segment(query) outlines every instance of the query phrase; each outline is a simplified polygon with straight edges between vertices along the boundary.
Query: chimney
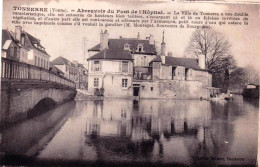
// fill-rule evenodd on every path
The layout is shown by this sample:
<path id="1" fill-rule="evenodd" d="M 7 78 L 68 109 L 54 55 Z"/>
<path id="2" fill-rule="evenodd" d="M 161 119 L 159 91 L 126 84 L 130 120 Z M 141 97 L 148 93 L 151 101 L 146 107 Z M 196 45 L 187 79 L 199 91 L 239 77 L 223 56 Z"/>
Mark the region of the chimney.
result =
<path id="1" fill-rule="evenodd" d="M 138 31 L 137 39 L 140 39 L 140 35 Z"/>
<path id="2" fill-rule="evenodd" d="M 163 32 L 163 36 L 161 46 L 161 55 L 164 55 L 165 57 L 165 45 L 166 45 L 164 41 L 164 30 Z"/>
<path id="3" fill-rule="evenodd" d="M 100 50 L 105 50 L 103 49 L 108 48 L 108 37 L 109 35 L 106 29 L 104 32 L 104 34 L 102 30 L 101 29 L 100 38 Z"/>
<path id="4" fill-rule="evenodd" d="M 78 67 L 78 61 L 75 61 L 74 59 L 73 64 L 75 64 L 76 67 Z"/>
<path id="5" fill-rule="evenodd" d="M 168 52 L 168 56 L 171 57 L 172 57 L 172 52 Z"/>
<path id="6" fill-rule="evenodd" d="M 206 65 L 205 60 L 205 55 L 202 54 L 198 56 L 198 64 L 201 69 L 205 69 Z"/>
<path id="7" fill-rule="evenodd" d="M 161 58 L 162 64 L 165 64 L 165 55 L 161 55 Z"/>
<path id="8" fill-rule="evenodd" d="M 149 40 L 149 44 L 153 44 L 154 40 L 153 35 L 150 34 Z"/>
<path id="9" fill-rule="evenodd" d="M 15 26 L 15 39 L 19 41 L 19 43 L 21 39 L 22 27 L 21 26 Z"/>

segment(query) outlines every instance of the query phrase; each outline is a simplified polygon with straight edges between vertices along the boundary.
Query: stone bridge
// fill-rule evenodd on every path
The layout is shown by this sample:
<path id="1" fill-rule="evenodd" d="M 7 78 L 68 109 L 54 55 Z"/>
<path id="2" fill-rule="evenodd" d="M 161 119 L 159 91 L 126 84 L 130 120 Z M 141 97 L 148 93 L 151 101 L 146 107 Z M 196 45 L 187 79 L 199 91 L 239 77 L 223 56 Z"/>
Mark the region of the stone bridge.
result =
<path id="1" fill-rule="evenodd" d="M 35 114 L 39 112 L 43 112 L 48 110 L 55 105 L 60 104 L 73 99 L 76 93 L 76 87 L 74 82 L 66 78 L 48 70 L 35 66 L 27 64 L 4 58 L 2 58 L 1 75 L 1 116 L 0 114 L 1 125 L 23 119 L 27 117 Z"/>

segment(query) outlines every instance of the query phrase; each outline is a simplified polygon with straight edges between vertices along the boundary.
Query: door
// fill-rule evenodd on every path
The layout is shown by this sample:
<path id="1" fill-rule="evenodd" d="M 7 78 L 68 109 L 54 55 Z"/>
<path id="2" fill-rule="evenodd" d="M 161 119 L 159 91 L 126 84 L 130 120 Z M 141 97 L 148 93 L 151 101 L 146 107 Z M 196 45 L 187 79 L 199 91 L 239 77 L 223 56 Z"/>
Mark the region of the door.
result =
<path id="1" fill-rule="evenodd" d="M 139 96 L 139 87 L 134 87 L 133 90 L 133 96 Z"/>

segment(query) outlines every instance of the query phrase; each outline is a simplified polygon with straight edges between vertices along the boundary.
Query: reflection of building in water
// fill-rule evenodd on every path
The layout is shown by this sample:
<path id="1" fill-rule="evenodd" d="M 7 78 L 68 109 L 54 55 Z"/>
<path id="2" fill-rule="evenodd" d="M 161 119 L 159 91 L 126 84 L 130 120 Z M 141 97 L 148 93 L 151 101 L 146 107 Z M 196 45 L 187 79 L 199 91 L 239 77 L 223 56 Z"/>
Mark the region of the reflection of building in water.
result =
<path id="1" fill-rule="evenodd" d="M 94 144 L 99 155 L 108 160 L 115 159 L 115 158 L 129 160 L 132 158 L 136 159 L 161 158 L 172 159 L 164 155 L 173 148 L 181 147 L 182 151 L 177 152 L 172 154 L 177 157 L 181 157 L 188 154 L 189 143 L 203 143 L 205 139 L 205 132 L 203 129 L 208 126 L 208 122 L 211 117 L 209 103 L 208 101 L 181 101 L 168 101 L 162 100 L 158 101 L 148 100 L 141 100 L 136 104 L 130 101 L 124 100 L 113 101 L 106 100 L 102 101 L 96 101 L 87 107 L 88 113 L 86 127 L 86 144 Z M 188 147 L 180 140 L 185 135 L 185 141 L 188 142 Z"/>
<path id="2" fill-rule="evenodd" d="M 117 136 L 129 136 L 133 141 L 154 139 L 152 137 L 157 137 L 162 135 L 166 138 L 176 135 L 196 135 L 199 128 L 208 126 L 208 121 L 210 118 L 210 113 L 209 102 L 188 101 L 188 104 L 183 100 L 181 104 L 177 101 L 173 101 L 169 103 L 168 101 L 162 101 L 155 103 L 149 101 L 141 100 L 137 107 L 135 106 L 132 114 L 133 103 L 128 101 L 113 102 L 113 106 L 109 101 L 95 101 L 93 107 L 88 111 L 92 111 L 87 120 L 86 130 L 87 134 L 94 134 L 106 136 L 116 135 Z M 104 112 L 104 107 L 106 109 Z"/>
<path id="3" fill-rule="evenodd" d="M 187 162 L 194 161 L 194 155 L 206 156 L 207 155 L 213 155 L 214 150 L 217 152 L 229 146 L 223 146 L 223 140 L 215 135 L 221 134 L 222 138 L 228 141 L 233 139 L 227 136 L 230 129 L 224 130 L 225 125 L 219 129 L 210 127 L 209 123 L 212 118 L 211 112 L 210 102 L 206 101 L 178 101 L 164 101 L 142 100 L 137 104 L 133 105 L 133 102 L 121 100 L 115 101 L 104 100 L 104 102 L 100 101 L 93 102 L 93 105 L 88 105 L 88 117 L 86 125 L 86 144 L 95 146 L 96 152 L 102 159 L 111 160 L 116 158 L 129 161 L 133 160 L 143 160 L 154 159 L 172 162 L 174 156 L 174 162 Z M 173 151 L 177 149 L 179 151 Z"/>
<path id="4" fill-rule="evenodd" d="M 129 109 L 130 103 L 127 101 L 120 103 L 116 104 L 114 101 L 112 106 L 110 102 L 104 101 L 94 101 L 93 108 L 88 111 L 92 111 L 87 119 L 86 128 L 86 133 L 89 134 L 94 134 L 106 136 L 130 136 L 131 128 L 131 110 Z M 105 112 L 104 108 L 106 108 Z"/>

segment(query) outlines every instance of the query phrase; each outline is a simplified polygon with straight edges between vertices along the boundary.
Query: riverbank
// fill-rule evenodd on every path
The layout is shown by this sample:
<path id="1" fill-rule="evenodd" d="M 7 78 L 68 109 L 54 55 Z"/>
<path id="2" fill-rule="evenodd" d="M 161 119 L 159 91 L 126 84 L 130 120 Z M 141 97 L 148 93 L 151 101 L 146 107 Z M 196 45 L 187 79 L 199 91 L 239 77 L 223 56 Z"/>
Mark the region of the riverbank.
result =
<path id="1" fill-rule="evenodd" d="M 96 100 L 102 100 L 105 98 L 102 96 L 97 96 L 92 94 L 86 90 L 82 90 L 78 89 L 77 92 L 76 96 L 74 100 L 85 100 L 89 101 Z"/>

